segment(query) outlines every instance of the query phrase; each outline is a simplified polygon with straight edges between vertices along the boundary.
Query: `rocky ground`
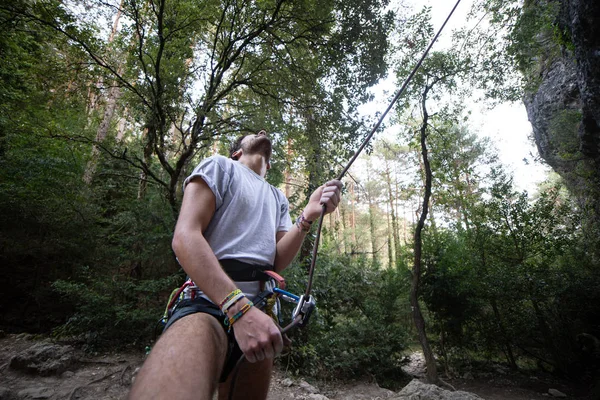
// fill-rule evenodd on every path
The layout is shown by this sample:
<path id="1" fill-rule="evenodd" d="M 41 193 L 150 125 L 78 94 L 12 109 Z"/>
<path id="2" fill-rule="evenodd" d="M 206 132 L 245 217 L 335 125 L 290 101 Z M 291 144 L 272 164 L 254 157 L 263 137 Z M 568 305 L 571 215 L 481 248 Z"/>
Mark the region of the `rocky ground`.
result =
<path id="1" fill-rule="evenodd" d="M 137 370 L 143 361 L 145 355 L 138 353 L 128 353 L 86 354 L 72 346 L 36 339 L 28 335 L 5 335 L 0 340 L 0 400 L 57 399 L 92 399 L 97 400 L 124 399 Z M 549 399 L 559 397 L 581 400 L 599 400 L 583 396 L 582 392 L 551 379 L 511 374 L 500 366 L 490 372 L 467 371 L 462 377 L 446 380 L 459 391 L 446 391 L 434 386 L 422 384 L 417 378 L 398 392 L 380 388 L 375 382 L 322 382 L 288 376 L 282 371 L 276 371 L 268 399 L 327 400 L 368 400 L 383 399 L 398 400 L 405 399 L 444 400 L 472 399 L 505 400 L 509 399 L 522 400 Z M 423 374 L 423 361 L 420 353 L 414 353 L 405 367 L 406 373 L 418 378 Z"/>

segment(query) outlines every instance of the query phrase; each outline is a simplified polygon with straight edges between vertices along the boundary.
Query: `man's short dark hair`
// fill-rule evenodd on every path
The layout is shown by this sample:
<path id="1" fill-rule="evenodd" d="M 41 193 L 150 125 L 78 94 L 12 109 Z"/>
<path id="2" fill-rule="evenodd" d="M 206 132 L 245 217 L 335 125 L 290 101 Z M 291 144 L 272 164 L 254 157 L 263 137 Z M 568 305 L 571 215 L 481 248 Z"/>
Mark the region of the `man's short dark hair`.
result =
<path id="1" fill-rule="evenodd" d="M 230 158 L 236 160 L 237 160 L 237 156 L 235 158 L 233 154 L 241 148 L 241 146 L 242 140 L 248 135 L 240 135 L 235 141 L 230 144 L 229 153 Z"/>

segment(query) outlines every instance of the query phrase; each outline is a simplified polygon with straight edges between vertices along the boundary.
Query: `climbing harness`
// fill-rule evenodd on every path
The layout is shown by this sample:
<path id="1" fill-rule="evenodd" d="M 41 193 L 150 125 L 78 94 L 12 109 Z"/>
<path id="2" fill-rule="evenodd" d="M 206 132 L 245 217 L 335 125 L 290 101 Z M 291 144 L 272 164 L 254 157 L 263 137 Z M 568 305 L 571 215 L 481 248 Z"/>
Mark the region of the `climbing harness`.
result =
<path id="1" fill-rule="evenodd" d="M 231 278 L 235 281 L 271 281 L 273 288 L 261 291 L 257 296 L 252 299 L 254 305 L 269 315 L 281 326 L 281 313 L 273 311 L 278 307 L 278 299 L 295 304 L 295 307 L 292 313 L 292 320 L 298 319 L 298 326 L 303 327 L 307 325 L 312 312 L 316 307 L 315 299 L 311 295 L 307 300 L 304 295 L 298 296 L 285 290 L 286 285 L 285 280 L 282 276 L 271 270 L 267 270 L 262 266 L 257 266 L 248 264 L 234 260 L 221 260 L 220 262 Z M 168 302 L 162 317 L 159 321 L 163 328 L 174 312 L 179 304 L 184 300 L 194 300 L 201 292 L 191 279 L 187 279 L 182 286 L 173 290 L 169 298 Z M 231 266 L 234 266 L 233 273 Z"/>
<path id="2" fill-rule="evenodd" d="M 224 270 L 233 281 L 251 281 L 272 282 L 273 289 L 262 290 L 251 302 L 272 317 L 281 325 L 280 314 L 273 310 L 278 307 L 278 299 L 296 304 L 292 316 L 292 320 L 299 318 L 300 322 L 299 326 L 305 326 L 308 322 L 309 317 L 316 306 L 314 298 L 311 295 L 309 299 L 305 300 L 303 296 L 297 296 L 285 290 L 286 286 L 285 279 L 280 275 L 272 270 L 272 266 L 255 265 L 246 263 L 233 259 L 218 260 Z M 191 279 L 187 279 L 182 286 L 173 290 L 168 301 L 162 317 L 158 322 L 163 328 L 179 304 L 184 300 L 192 300 L 201 294 L 200 290 Z"/>

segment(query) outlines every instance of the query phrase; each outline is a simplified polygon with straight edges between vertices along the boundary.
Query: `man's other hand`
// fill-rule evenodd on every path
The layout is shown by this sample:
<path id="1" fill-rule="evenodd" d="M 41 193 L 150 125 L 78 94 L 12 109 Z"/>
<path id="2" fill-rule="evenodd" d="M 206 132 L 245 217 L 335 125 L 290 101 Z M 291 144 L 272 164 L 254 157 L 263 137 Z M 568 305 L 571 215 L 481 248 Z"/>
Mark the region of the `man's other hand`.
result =
<path id="1" fill-rule="evenodd" d="M 282 352 L 283 346 L 283 340 L 279 329 L 275 324 L 271 317 L 255 307 L 251 307 L 234 325 L 233 328 L 235 337 L 240 348 L 248 361 L 252 363 L 269 358 L 274 358 Z"/>
<path id="2" fill-rule="evenodd" d="M 309 201 L 304 210 L 304 216 L 309 221 L 314 221 L 319 218 L 323 205 L 327 206 L 324 214 L 328 214 L 334 211 L 337 207 L 341 199 L 341 194 L 342 182 L 338 180 L 330 180 L 315 190 L 310 197 Z"/>

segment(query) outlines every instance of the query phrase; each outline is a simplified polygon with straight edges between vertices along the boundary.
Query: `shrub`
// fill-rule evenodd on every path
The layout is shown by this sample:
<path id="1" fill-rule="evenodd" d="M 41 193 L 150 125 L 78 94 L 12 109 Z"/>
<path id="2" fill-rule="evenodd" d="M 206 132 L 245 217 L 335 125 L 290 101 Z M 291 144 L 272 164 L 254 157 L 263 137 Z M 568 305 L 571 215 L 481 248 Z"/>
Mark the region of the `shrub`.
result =
<path id="1" fill-rule="evenodd" d="M 323 378 L 354 378 L 364 375 L 371 375 L 384 385 L 396 380 L 401 373 L 400 366 L 401 353 L 407 346 L 407 331 L 409 327 L 408 286 L 405 275 L 395 270 L 372 267 L 370 261 L 337 255 L 320 256 L 316 271 L 313 291 L 318 307 L 306 329 L 291 331 L 294 340 L 293 351 L 281 361 L 293 372 Z M 304 293 L 306 286 L 305 271 L 295 265 L 287 274 L 290 290 L 295 293 Z"/>

